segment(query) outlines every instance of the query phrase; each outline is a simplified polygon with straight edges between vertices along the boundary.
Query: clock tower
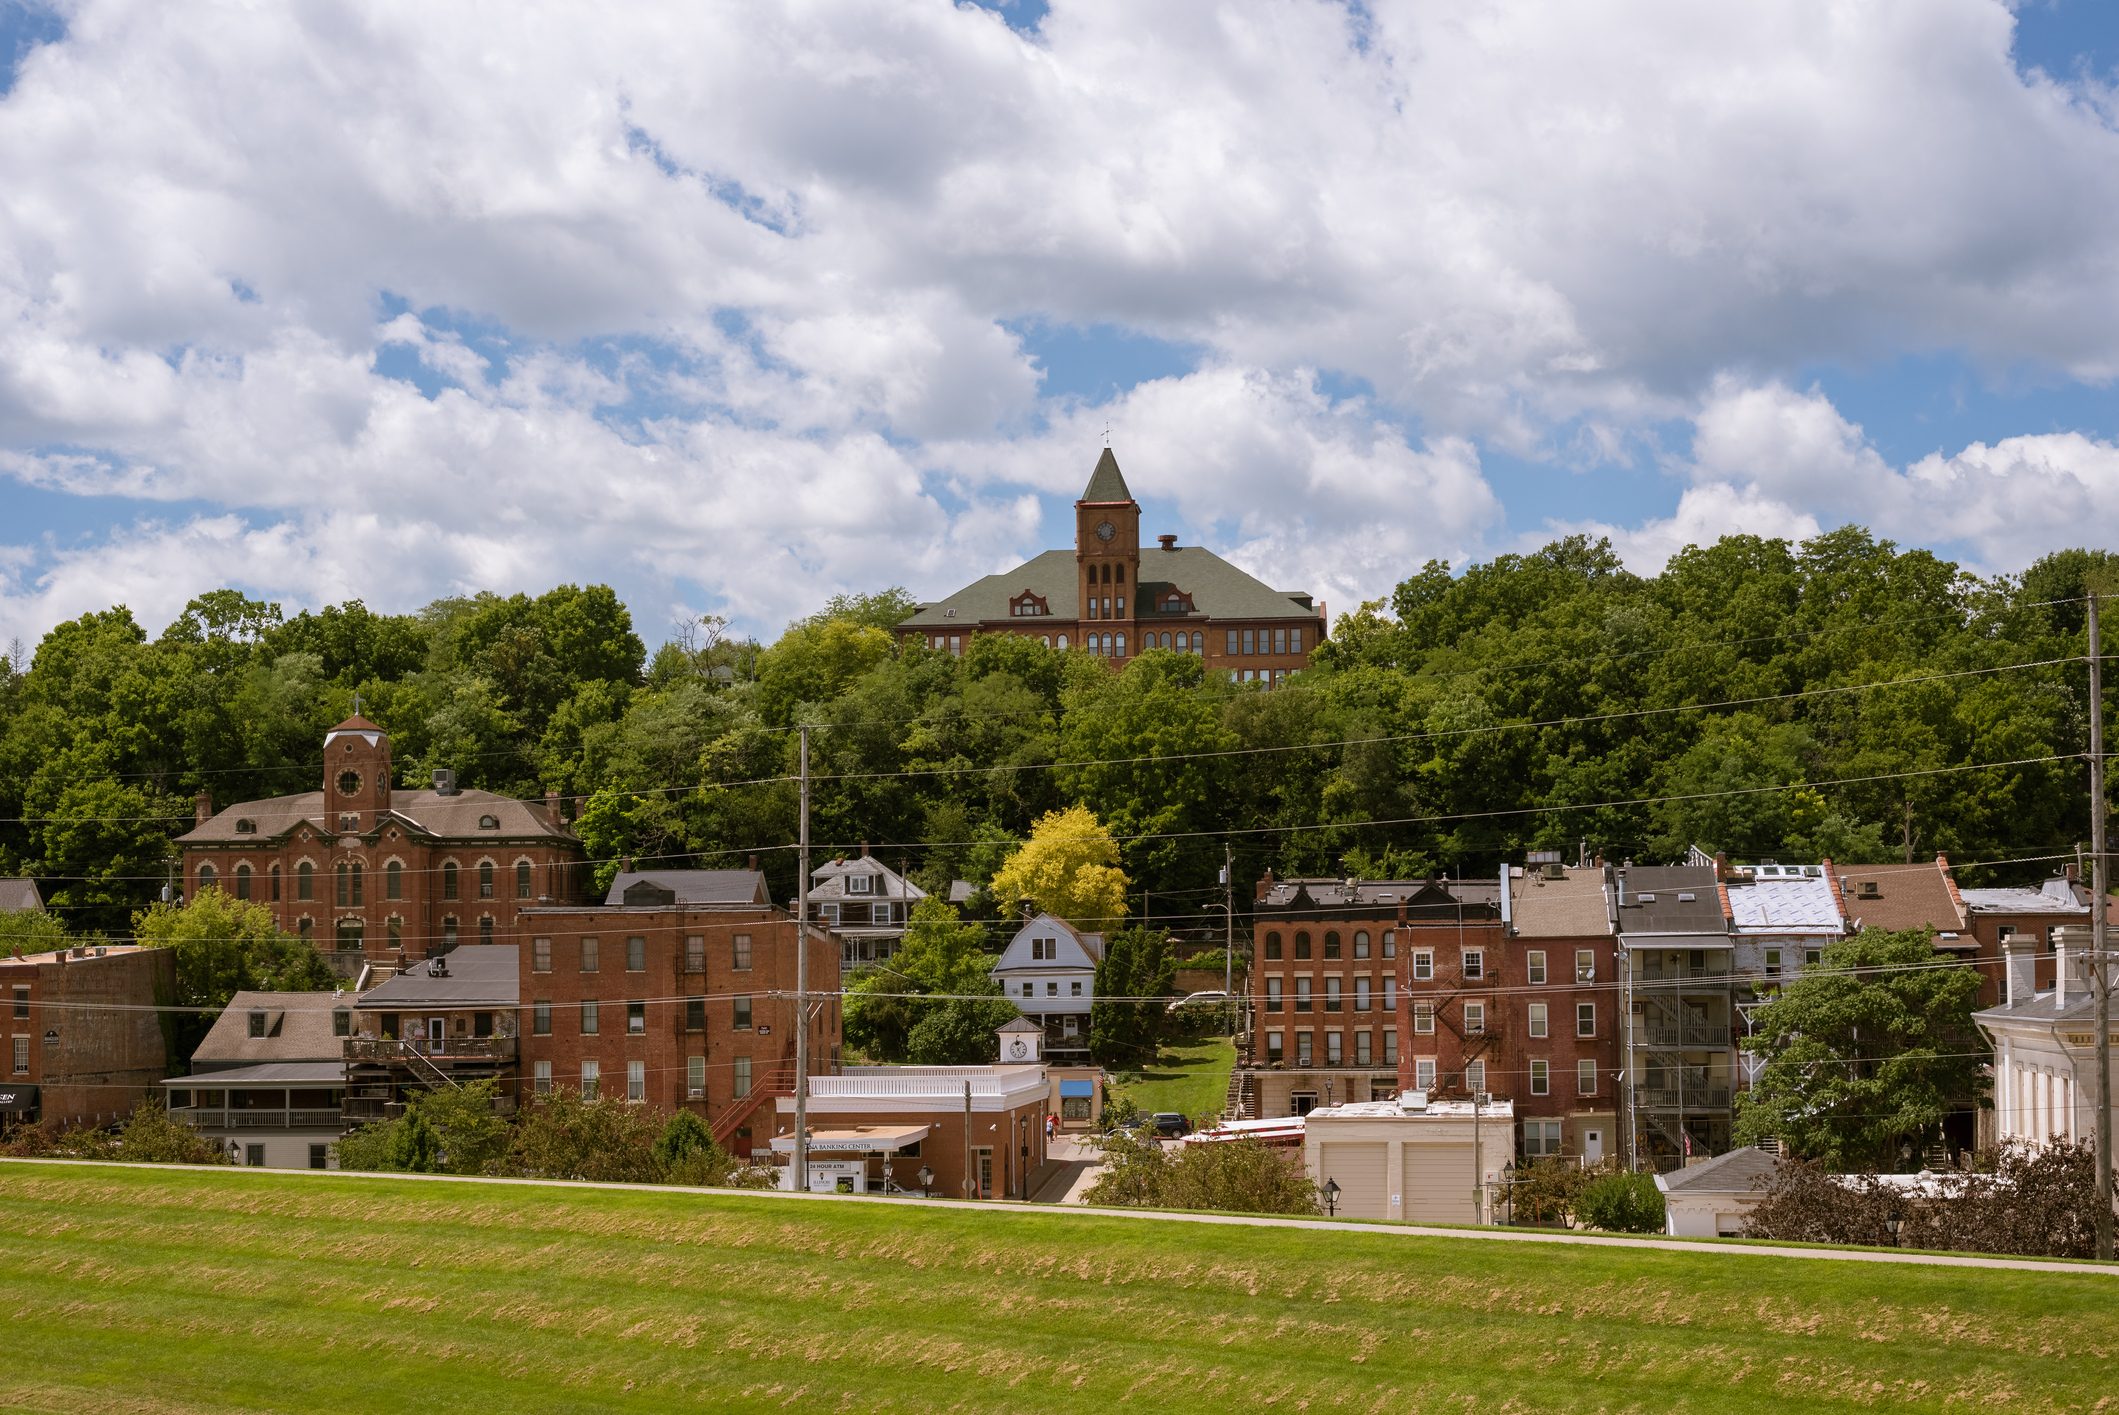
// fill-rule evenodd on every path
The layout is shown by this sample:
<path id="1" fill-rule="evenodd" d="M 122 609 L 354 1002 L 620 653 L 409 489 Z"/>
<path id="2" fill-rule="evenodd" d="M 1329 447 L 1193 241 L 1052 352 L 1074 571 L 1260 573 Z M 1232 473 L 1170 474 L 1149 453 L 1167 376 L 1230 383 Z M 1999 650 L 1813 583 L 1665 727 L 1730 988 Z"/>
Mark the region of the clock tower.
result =
<path id="1" fill-rule="evenodd" d="M 1132 497 L 1110 448 L 1104 448 L 1083 494 L 1075 504 L 1080 634 L 1126 634 L 1122 649 L 1115 641 L 1105 656 L 1128 656 L 1137 651 L 1137 636 L 1130 631 L 1136 613 L 1140 554 L 1140 507 Z"/>

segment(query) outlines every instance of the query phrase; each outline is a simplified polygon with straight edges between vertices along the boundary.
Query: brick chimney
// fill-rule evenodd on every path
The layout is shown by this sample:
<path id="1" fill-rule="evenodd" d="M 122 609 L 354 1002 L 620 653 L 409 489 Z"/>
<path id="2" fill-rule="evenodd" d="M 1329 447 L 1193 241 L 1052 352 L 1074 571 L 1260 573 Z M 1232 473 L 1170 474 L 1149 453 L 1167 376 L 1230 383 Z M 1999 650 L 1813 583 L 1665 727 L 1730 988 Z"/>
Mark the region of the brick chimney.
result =
<path id="1" fill-rule="evenodd" d="M 203 788 L 195 796 L 195 825 L 203 826 L 214 814 L 210 790 Z"/>
<path id="2" fill-rule="evenodd" d="M 563 829 L 566 824 L 564 817 L 561 798 L 558 792 L 548 789 L 544 794 L 544 804 L 547 817 L 554 827 Z"/>
<path id="3" fill-rule="evenodd" d="M 1265 900 L 1270 892 L 1275 881 L 1274 871 L 1269 867 L 1265 871 L 1257 885 L 1255 898 L 1259 901 Z"/>

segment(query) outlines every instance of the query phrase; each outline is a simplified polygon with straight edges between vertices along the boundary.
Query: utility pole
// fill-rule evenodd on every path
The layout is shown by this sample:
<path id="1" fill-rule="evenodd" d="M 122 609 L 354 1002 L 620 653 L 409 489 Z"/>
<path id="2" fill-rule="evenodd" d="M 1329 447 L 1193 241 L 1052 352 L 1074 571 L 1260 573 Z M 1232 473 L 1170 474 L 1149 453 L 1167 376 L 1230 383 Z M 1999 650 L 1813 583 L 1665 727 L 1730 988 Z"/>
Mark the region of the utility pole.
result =
<path id="1" fill-rule="evenodd" d="M 1233 845 L 1225 841 L 1225 863 L 1223 873 L 1225 889 L 1225 1005 L 1233 1008 L 1233 942 L 1234 938 L 1233 915 Z"/>
<path id="2" fill-rule="evenodd" d="M 2087 635 L 2090 699 L 2090 759 L 2092 878 L 2091 912 L 2096 1084 L 2095 1126 L 2097 1255 L 2101 1261 L 2113 1261 L 2114 1243 L 2110 1004 L 2111 982 L 2107 946 L 2107 917 L 2106 802 L 2104 770 L 2100 611 L 2100 596 L 2092 590 L 2088 598 Z"/>
<path id="3" fill-rule="evenodd" d="M 1474 1223 L 1484 1223 L 1484 1188 L 1482 1180 L 1481 1107 L 1484 1095 L 1482 1091 L 1474 1090 L 1471 1097 L 1474 1111 L 1473 1117 L 1474 1205 Z"/>
<path id="4" fill-rule="evenodd" d="M 810 816 L 809 725 L 803 723 L 799 730 L 799 837 L 797 903 L 796 1017 L 794 1099 L 795 1105 L 792 1161 L 795 1193 L 809 1192 L 809 1154 L 807 1120 L 809 1052 L 808 1041 L 809 1002 L 808 991 L 808 885 L 810 877 Z"/>

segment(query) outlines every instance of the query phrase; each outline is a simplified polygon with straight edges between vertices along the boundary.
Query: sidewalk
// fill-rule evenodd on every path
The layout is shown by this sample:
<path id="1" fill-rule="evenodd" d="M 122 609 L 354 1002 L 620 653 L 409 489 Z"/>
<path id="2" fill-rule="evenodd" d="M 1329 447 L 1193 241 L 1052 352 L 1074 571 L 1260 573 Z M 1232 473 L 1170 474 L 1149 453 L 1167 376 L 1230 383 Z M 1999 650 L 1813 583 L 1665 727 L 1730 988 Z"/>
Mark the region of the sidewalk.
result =
<path id="1" fill-rule="evenodd" d="M 1082 1205 L 1084 1192 L 1095 1182 L 1103 1167 L 1101 1152 L 1082 1136 L 1063 1134 L 1054 1139 L 1048 1147 L 1049 1167 L 1056 1166 L 1033 1195 L 1033 1203 Z"/>

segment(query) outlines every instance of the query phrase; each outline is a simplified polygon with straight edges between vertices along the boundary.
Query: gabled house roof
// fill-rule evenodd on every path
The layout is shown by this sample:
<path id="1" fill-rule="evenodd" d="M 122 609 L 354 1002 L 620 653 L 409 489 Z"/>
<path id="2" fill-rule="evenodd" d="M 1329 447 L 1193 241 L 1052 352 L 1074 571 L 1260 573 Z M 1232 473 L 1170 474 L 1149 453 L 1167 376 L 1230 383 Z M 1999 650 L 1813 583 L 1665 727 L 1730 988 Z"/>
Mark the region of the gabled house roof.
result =
<path id="1" fill-rule="evenodd" d="M 265 1063 L 336 1062 L 342 1060 L 344 1046 L 334 1030 L 334 1011 L 353 1008 L 356 1000 L 350 993 L 237 991 L 190 1057 L 194 1072 Z M 250 1035 L 252 1015 L 263 1015 L 265 1036 Z"/>
<path id="2" fill-rule="evenodd" d="M 1020 971 L 1086 970 L 1092 973 L 1103 956 L 1105 939 L 1102 934 L 1084 932 L 1050 913 L 1041 913 L 1025 923 L 1011 940 L 991 969 L 994 976 Z M 1031 957 L 1031 940 L 1046 937 L 1055 938 L 1057 942 L 1054 960 L 1036 960 Z"/>
<path id="3" fill-rule="evenodd" d="M 1851 929 L 1903 930 L 1928 927 L 1940 933 L 1962 932 L 1969 923 L 1945 857 L 1939 855 L 1933 861 L 1904 864 L 1838 866 L 1842 904 Z"/>
<path id="4" fill-rule="evenodd" d="M 813 901 L 887 899 L 916 901 L 927 897 L 926 892 L 875 858 L 866 854 L 849 859 L 836 859 L 814 869 L 809 897 Z M 854 893 L 847 888 L 848 879 L 857 875 L 867 875 L 872 882 L 867 893 Z"/>
<path id="5" fill-rule="evenodd" d="M 429 789 L 391 789 L 389 810 L 379 814 L 384 823 L 394 818 L 409 829 L 443 840 L 471 842 L 533 839 L 574 843 L 577 839 L 571 830 L 553 823 L 542 804 L 467 788 L 444 795 Z M 325 819 L 325 795 L 321 790 L 236 803 L 214 813 L 210 818 L 177 839 L 185 845 L 275 842 L 306 822 L 330 837 L 341 833 Z M 496 823 L 489 827 L 481 823 L 489 818 Z"/>
<path id="6" fill-rule="evenodd" d="M 11 912 L 44 912 L 44 903 L 35 880 L 27 877 L 0 877 L 0 913 Z"/>
<path id="7" fill-rule="evenodd" d="M 1135 618 L 1144 623 L 1163 619 L 1174 624 L 1200 616 L 1216 619 L 1287 619 L 1314 622 L 1320 617 L 1308 594 L 1275 590 L 1213 552 L 1198 546 L 1149 547 L 1141 550 L 1134 606 Z M 922 629 L 971 628 L 985 621 L 1008 621 L 1021 628 L 1036 622 L 1013 619 L 1009 606 L 1026 591 L 1045 601 L 1052 619 L 1065 622 L 1081 619 L 1079 573 L 1074 549 L 1048 550 L 1009 571 L 985 577 L 936 602 L 922 605 L 898 627 Z M 1160 606 L 1172 588 L 1190 597 L 1191 610 L 1168 615 Z"/>
<path id="8" fill-rule="evenodd" d="M 1770 1182 L 1784 1164 L 1780 1157 L 1754 1147 L 1746 1147 L 1654 1177 L 1657 1187 L 1670 1194 L 1688 1194 L 1760 1193 Z"/>
<path id="9" fill-rule="evenodd" d="M 520 1005 L 519 947 L 515 944 L 462 946 L 443 956 L 423 961 L 361 994 L 357 1005 L 367 1011 L 425 1007 L 515 1007 Z"/>

